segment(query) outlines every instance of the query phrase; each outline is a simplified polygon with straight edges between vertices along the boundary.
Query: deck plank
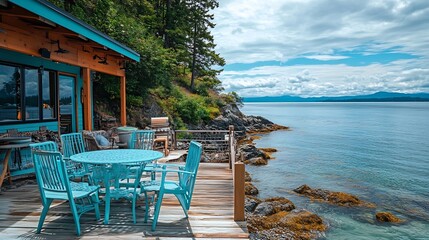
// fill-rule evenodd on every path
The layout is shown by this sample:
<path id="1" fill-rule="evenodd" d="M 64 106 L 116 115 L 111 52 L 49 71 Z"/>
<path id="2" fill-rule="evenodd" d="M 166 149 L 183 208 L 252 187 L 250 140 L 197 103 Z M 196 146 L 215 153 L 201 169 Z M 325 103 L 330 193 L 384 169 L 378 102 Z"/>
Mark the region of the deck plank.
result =
<path id="1" fill-rule="evenodd" d="M 139 201 L 137 212 L 137 224 L 133 224 L 131 219 L 131 205 L 125 201 L 113 201 L 112 206 L 109 225 L 103 224 L 102 219 L 96 222 L 94 213 L 84 214 L 81 218 L 82 235 L 79 239 L 176 239 L 190 238 L 235 239 L 249 239 L 245 222 L 234 222 L 233 217 L 233 197 L 232 176 L 227 164 L 211 163 L 201 163 L 188 219 L 184 218 L 183 211 L 174 196 L 168 196 L 164 199 L 156 232 L 150 230 L 151 221 L 144 223 L 144 201 Z M 37 185 L 29 184 L 0 193 L 0 239 L 71 239 L 76 238 L 72 216 L 67 203 L 59 201 L 54 202 L 48 214 L 41 234 L 34 234 L 42 210 Z M 104 214 L 104 206 L 101 206 L 101 213 Z"/>

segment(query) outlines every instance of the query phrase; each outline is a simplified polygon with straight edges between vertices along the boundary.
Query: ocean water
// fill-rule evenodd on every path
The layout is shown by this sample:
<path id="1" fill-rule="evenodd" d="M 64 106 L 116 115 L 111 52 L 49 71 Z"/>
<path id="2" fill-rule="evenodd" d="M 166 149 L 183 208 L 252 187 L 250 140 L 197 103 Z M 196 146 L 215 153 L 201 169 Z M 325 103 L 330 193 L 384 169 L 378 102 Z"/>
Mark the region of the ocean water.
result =
<path id="1" fill-rule="evenodd" d="M 276 123 L 290 127 L 291 131 L 278 131 L 263 135 L 261 139 L 255 141 L 257 147 L 275 147 L 279 151 L 272 156 L 276 157 L 265 166 L 246 166 L 246 170 L 251 173 L 254 183 L 259 189 L 261 198 L 283 196 L 293 201 L 297 207 L 307 209 L 318 214 L 329 224 L 329 229 L 326 233 L 326 239 L 429 239 L 429 102 L 416 102 L 396 103 L 246 103 L 241 110 L 248 115 L 260 115 Z M 320 188 L 351 193 L 362 199 L 376 204 L 376 208 L 355 208 L 339 207 L 324 203 L 310 201 L 308 198 L 294 194 L 292 190 L 303 184 L 307 184 L 313 188 Z M 389 211 L 406 221 L 402 224 L 383 224 L 375 222 L 375 214 L 379 211 Z"/>

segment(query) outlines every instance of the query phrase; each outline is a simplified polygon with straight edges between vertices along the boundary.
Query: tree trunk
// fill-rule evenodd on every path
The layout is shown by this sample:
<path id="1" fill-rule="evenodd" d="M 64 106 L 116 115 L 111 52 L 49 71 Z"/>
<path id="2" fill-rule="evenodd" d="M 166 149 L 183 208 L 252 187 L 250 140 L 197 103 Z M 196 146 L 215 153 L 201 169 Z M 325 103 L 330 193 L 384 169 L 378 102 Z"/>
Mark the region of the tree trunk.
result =
<path id="1" fill-rule="evenodd" d="M 171 47 L 170 38 L 168 32 L 172 27 L 171 25 L 172 19 L 171 14 L 171 0 L 166 0 L 166 6 L 165 21 L 164 32 L 163 30 L 164 38 L 164 46 L 165 48 L 169 48 Z"/>
<path id="2" fill-rule="evenodd" d="M 196 46 L 197 28 L 197 23 L 195 20 L 194 25 L 193 43 L 192 56 L 192 60 L 191 73 L 192 71 L 191 77 L 191 81 L 190 88 L 193 92 L 194 89 L 196 73 L 195 71 L 196 59 L 197 51 Z"/>

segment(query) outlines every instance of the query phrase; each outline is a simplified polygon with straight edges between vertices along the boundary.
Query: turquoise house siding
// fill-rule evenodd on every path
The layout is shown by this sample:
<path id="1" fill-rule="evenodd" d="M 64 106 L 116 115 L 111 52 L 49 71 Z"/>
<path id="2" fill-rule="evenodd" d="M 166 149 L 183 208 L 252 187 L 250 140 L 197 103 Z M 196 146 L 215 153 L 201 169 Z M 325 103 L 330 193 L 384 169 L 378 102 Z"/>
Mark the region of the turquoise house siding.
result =
<path id="1" fill-rule="evenodd" d="M 83 86 L 83 81 L 81 75 L 80 67 L 55 62 L 38 57 L 23 54 L 3 49 L 0 49 L 0 61 L 9 63 L 13 63 L 35 67 L 43 65 L 45 69 L 57 71 L 60 73 L 64 73 L 71 74 L 76 76 L 76 89 L 72 90 L 77 93 L 75 98 L 74 93 L 72 96 L 73 109 L 77 109 L 75 105 L 77 103 L 77 108 L 79 119 L 78 123 L 76 125 L 74 116 L 72 119 L 73 123 L 73 131 L 77 130 L 74 126 L 78 126 L 79 131 L 83 129 L 83 122 L 82 117 L 83 111 L 80 98 L 80 90 Z M 20 150 L 20 154 L 14 151 L 12 151 L 9 163 L 12 176 L 17 176 L 27 174 L 34 172 L 31 156 L 31 152 L 29 148 L 24 148 Z M 49 121 L 33 123 L 6 124 L 0 125 L 0 134 L 5 132 L 9 129 L 18 129 L 19 132 L 38 131 L 40 126 L 46 126 L 48 130 L 54 131 L 58 131 L 58 120 L 53 121 Z M 0 159 L 5 158 L 5 153 L 3 150 L 0 154 Z M 3 164 L 0 164 L 0 171 L 3 171 Z"/>
<path id="2" fill-rule="evenodd" d="M 6 31 L 0 29 L 0 61 L 6 63 L 17 64 L 34 68 L 42 67 L 46 70 L 58 72 L 61 80 L 61 85 L 56 88 L 66 89 L 65 93 L 71 86 L 65 77 L 61 79 L 62 75 L 75 77 L 71 98 L 72 102 L 71 111 L 69 103 L 64 108 L 62 123 L 68 127 L 71 121 L 72 127 L 71 132 L 82 131 L 85 126 L 90 129 L 91 120 L 86 116 L 84 124 L 84 114 L 81 96 L 83 85 L 83 68 L 106 73 L 114 76 L 125 77 L 120 64 L 107 67 L 95 64 L 95 58 L 86 53 L 80 55 L 78 53 L 89 52 L 85 47 L 88 43 L 96 48 L 103 47 L 115 62 L 122 63 L 129 60 L 140 62 L 140 55 L 136 52 L 61 9 L 46 0 L 0 0 L 0 2 L 5 2 L 8 7 L 7 11 L 2 8 L 2 14 L 5 10 L 8 17 L 0 19 L 1 23 L 16 29 L 24 30 L 28 27 L 30 33 L 35 34 L 36 42 L 30 37 L 17 31 L 14 35 L 8 35 Z M 66 40 L 68 34 L 77 35 L 87 43 L 73 43 L 80 45 L 72 48 L 83 59 L 62 59 L 63 55 L 53 55 L 56 57 L 49 59 L 41 58 L 38 54 L 51 34 L 55 36 L 60 34 L 59 38 Z M 0 122 L 0 136 L 9 129 L 17 129 L 21 132 L 37 131 L 42 126 L 46 126 L 48 130 L 61 132 L 60 126 L 57 120 L 37 122 L 33 121 Z M 17 160 L 13 152 L 10 160 L 11 174 L 15 176 L 32 172 L 31 152 L 27 148 L 19 150 L 22 160 Z M 55 24 L 54 28 L 39 30 L 35 23 L 25 21 L 19 16 L 34 15 L 41 17 L 32 19 L 46 24 L 46 20 Z M 92 105 L 86 101 L 85 102 L 94 117 L 94 109 L 93 86 L 91 81 L 89 89 L 85 89 L 86 94 L 91 94 Z M 17 118 L 21 119 L 22 114 L 28 114 L 17 110 Z M 50 95 L 53 91 L 53 84 L 49 85 Z M 4 150 L 0 154 L 0 161 L 4 156 Z M 39 113 L 43 113 L 46 109 L 39 108 Z M 69 96 L 62 95 L 67 101 L 69 100 Z M 120 115 L 125 116 L 125 108 Z M 41 100 L 39 95 L 39 99 L 35 98 L 31 101 Z M 25 99 L 18 94 L 19 99 Z M 27 110 L 26 104 L 22 110 Z M 25 89 L 20 93 L 26 94 Z M 15 119 L 13 116 L 6 119 Z M 70 63 L 58 63 L 57 61 Z M 72 115 L 71 119 L 66 117 Z M 60 39 L 58 39 L 58 49 Z M 0 171 L 2 167 L 0 162 Z"/>

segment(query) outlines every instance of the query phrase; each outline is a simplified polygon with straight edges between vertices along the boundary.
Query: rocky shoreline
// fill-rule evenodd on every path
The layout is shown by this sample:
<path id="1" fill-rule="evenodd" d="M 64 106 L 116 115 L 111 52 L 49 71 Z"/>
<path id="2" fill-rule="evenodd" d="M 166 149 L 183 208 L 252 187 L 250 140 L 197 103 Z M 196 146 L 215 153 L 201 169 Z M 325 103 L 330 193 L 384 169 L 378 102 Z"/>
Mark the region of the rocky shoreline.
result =
<path id="1" fill-rule="evenodd" d="M 264 199 L 259 199 L 257 196 L 259 192 L 258 188 L 252 184 L 252 177 L 247 171 L 245 174 L 245 209 L 247 225 L 251 239 L 315 239 L 325 237 L 325 231 L 329 228 L 329 224 L 324 221 L 322 217 L 305 209 L 297 209 L 295 205 L 289 199 L 282 197 L 276 197 Z M 361 200 L 356 196 L 342 192 L 337 192 L 324 189 L 314 189 L 305 184 L 292 190 L 297 194 L 311 199 L 317 201 L 342 207 L 352 207 L 375 208 L 375 204 Z M 262 165 L 267 165 L 269 161 L 273 157 L 269 154 L 278 151 L 272 148 L 257 148 L 253 142 L 255 135 L 247 135 L 239 148 L 244 157 L 244 163 L 257 166 Z M 374 217 L 377 222 L 382 222 L 394 224 L 399 224 L 405 221 L 389 212 L 376 212 Z"/>
<path id="2" fill-rule="evenodd" d="M 246 171 L 245 180 L 245 211 L 248 230 L 250 234 L 250 239 L 316 239 L 324 236 L 324 232 L 328 229 L 328 225 L 324 222 L 322 218 L 316 214 L 303 209 L 296 209 L 296 205 L 288 199 L 283 197 L 278 197 L 263 199 L 256 198 L 260 191 L 252 183 L 252 179 L 250 174 Z M 257 165 L 267 165 L 269 159 L 273 159 L 270 154 L 277 151 L 275 148 L 264 148 L 258 149 L 252 141 L 255 139 L 252 135 L 246 137 L 239 148 L 242 153 L 245 164 Z M 253 134 L 272 132 L 268 130 L 254 133 Z"/>

